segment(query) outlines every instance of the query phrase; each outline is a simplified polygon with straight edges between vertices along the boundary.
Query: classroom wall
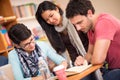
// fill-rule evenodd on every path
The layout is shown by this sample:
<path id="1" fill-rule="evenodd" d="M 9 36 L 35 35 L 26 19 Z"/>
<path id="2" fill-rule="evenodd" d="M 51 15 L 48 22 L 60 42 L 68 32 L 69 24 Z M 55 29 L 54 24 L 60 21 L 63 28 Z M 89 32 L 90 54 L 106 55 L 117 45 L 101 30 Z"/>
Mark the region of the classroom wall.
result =
<path id="1" fill-rule="evenodd" d="M 91 0 L 95 8 L 97 14 L 103 12 L 109 13 L 119 18 L 120 20 L 120 8 L 119 10 L 120 6 L 120 0 Z M 63 10 L 65 10 L 66 6 L 69 1 L 70 0 L 55 0 L 57 4 L 58 3 L 60 5 Z"/>
<path id="2" fill-rule="evenodd" d="M 95 7 L 96 13 L 105 12 L 109 13 L 115 16 L 120 19 L 120 8 L 119 10 L 120 6 L 120 0 L 91 0 L 93 4 Z"/>
<path id="3" fill-rule="evenodd" d="M 65 9 L 67 5 L 67 3 L 70 1 L 68 0 L 54 0 L 56 4 L 58 4 L 65 12 Z"/>

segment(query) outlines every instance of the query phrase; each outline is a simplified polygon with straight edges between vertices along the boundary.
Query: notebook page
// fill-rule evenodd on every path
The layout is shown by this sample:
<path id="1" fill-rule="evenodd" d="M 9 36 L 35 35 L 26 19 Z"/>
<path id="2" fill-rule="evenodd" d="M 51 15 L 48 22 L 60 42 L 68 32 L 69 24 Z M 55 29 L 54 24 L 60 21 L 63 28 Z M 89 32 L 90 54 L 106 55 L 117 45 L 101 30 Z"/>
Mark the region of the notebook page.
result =
<path id="1" fill-rule="evenodd" d="M 88 64 L 90 65 L 86 65 L 76 66 L 66 69 L 66 71 L 71 72 L 79 73 L 83 71 L 92 66 L 92 64 Z"/>

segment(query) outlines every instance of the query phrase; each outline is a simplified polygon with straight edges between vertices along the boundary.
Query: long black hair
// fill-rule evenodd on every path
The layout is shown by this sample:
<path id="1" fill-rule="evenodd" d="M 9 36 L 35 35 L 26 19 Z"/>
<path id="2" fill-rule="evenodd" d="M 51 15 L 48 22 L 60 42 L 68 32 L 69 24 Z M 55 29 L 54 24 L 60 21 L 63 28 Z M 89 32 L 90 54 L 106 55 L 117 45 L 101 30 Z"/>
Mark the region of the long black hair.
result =
<path id="1" fill-rule="evenodd" d="M 35 14 L 37 20 L 46 33 L 47 36 L 51 44 L 55 50 L 59 53 L 61 53 L 65 51 L 66 50 L 65 45 L 64 45 L 60 36 L 58 32 L 55 30 L 54 25 L 51 25 L 46 22 L 41 16 L 42 13 L 47 10 L 56 10 L 56 6 L 59 10 L 59 12 L 62 17 L 63 13 L 62 9 L 53 3 L 49 1 L 42 1 L 44 2 L 40 3 L 36 12 L 36 16 Z"/>

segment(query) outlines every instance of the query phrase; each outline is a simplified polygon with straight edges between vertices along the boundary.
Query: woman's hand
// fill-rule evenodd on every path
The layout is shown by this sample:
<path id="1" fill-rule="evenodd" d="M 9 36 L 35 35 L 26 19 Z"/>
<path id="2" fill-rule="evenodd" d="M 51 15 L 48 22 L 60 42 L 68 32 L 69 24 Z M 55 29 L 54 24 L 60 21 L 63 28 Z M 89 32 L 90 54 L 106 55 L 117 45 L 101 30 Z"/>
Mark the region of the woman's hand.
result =
<path id="1" fill-rule="evenodd" d="M 68 61 L 64 61 L 60 64 L 63 65 L 65 68 L 66 69 L 68 65 L 67 62 Z"/>

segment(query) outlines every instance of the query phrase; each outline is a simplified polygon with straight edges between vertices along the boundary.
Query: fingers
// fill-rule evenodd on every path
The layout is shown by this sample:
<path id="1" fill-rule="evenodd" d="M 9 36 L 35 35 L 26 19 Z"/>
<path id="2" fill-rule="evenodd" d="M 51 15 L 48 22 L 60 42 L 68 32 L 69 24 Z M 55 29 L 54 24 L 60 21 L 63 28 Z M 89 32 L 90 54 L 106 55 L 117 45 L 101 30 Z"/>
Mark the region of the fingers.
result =
<path id="1" fill-rule="evenodd" d="M 68 61 L 64 61 L 60 64 L 63 65 L 65 68 L 66 69 L 68 65 L 67 62 Z"/>
<path id="2" fill-rule="evenodd" d="M 83 65 L 88 65 L 87 59 L 86 61 L 85 59 Z"/>
<path id="3" fill-rule="evenodd" d="M 75 66 L 79 66 L 84 64 L 85 60 L 82 56 L 78 56 L 75 61 L 74 64 Z"/>

